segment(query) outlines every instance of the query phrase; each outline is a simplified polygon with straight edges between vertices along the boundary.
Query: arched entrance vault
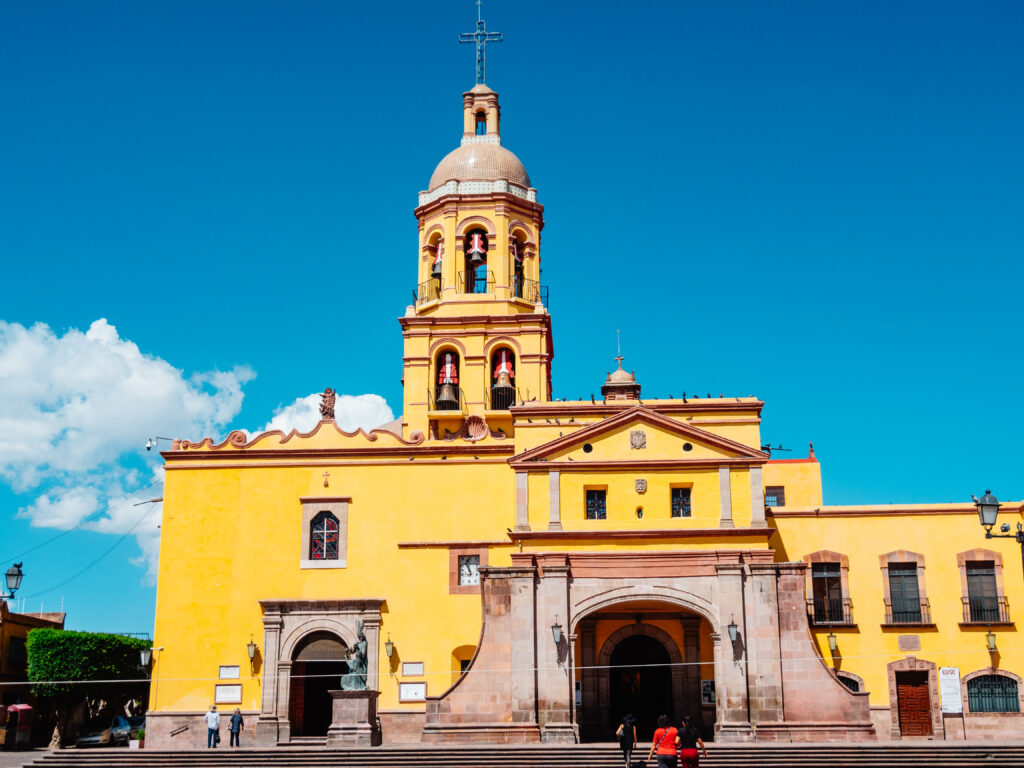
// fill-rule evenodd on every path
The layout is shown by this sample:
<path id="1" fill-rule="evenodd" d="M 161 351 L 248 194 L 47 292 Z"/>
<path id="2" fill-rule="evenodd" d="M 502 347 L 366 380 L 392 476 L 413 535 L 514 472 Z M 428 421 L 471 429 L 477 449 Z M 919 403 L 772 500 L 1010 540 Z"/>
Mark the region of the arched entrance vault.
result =
<path id="1" fill-rule="evenodd" d="M 572 625 L 579 644 L 576 659 L 580 692 L 577 715 L 581 739 L 585 741 L 603 741 L 612 739 L 621 716 L 628 711 L 637 718 L 638 736 L 642 739 L 650 738 L 657 714 L 668 714 L 676 722 L 685 714 L 690 714 L 702 725 L 707 737 L 713 736 L 716 714 L 713 702 L 706 707 L 701 703 L 701 646 L 711 646 L 712 622 L 701 622 L 705 617 L 674 601 L 629 591 L 621 596 L 603 595 L 592 611 L 574 617 Z"/>

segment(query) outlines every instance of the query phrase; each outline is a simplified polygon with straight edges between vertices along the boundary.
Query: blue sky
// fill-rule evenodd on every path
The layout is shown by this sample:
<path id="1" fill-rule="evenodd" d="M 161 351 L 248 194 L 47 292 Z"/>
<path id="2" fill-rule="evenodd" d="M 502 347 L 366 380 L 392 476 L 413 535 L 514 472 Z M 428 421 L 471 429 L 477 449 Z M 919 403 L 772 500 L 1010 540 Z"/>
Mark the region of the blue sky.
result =
<path id="1" fill-rule="evenodd" d="M 811 439 L 822 462 L 826 503 L 958 502 L 989 487 L 1004 499 L 1024 498 L 1015 450 L 1024 422 L 1017 404 L 1022 373 L 1020 295 L 1024 199 L 1024 5 L 1014 2 L 489 2 L 484 17 L 506 38 L 488 54 L 488 81 L 501 94 L 503 143 L 523 160 L 545 206 L 543 282 L 550 286 L 557 355 L 553 364 L 556 397 L 597 392 L 615 353 L 615 332 L 648 397 L 686 392 L 755 394 L 765 399 L 763 438 L 804 455 Z M 157 455 L 141 448 L 150 435 L 259 428 L 315 390 L 379 396 L 400 409 L 401 337 L 397 323 L 415 285 L 416 227 L 412 212 L 435 164 L 459 142 L 462 92 L 473 85 L 473 51 L 455 40 L 476 18 L 473 2 L 34 2 L 0 4 L 0 567 L 25 551 L 25 608 L 55 610 L 63 597 L 69 627 L 149 631 L 155 592 L 148 571 L 160 505 L 131 505 L 159 493 Z M 353 400 L 353 418 L 375 419 L 384 406 L 373 398 Z"/>

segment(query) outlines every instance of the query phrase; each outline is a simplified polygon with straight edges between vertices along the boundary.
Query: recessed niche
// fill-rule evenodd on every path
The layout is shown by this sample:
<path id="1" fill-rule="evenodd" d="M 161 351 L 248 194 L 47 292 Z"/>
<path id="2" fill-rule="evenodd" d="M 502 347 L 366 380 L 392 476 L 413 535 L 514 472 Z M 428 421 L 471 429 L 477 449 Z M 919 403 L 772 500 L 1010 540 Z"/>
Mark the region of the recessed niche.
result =
<path id="1" fill-rule="evenodd" d="M 636 512 L 636 516 L 639 520 L 643 518 L 643 508 L 641 507 L 637 507 Z"/>

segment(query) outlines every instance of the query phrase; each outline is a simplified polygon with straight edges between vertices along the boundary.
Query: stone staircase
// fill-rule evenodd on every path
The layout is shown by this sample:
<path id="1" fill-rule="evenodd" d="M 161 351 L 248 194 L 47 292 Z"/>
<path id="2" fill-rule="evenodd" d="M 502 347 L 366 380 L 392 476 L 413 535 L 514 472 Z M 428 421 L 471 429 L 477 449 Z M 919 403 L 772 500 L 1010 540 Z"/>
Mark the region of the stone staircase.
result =
<path id="1" fill-rule="evenodd" d="M 571 746 L 426 746 L 416 745 L 360 749 L 333 749 L 302 747 L 287 749 L 230 749 L 222 746 L 214 750 L 173 751 L 112 749 L 70 750 L 47 754 L 28 764 L 36 768 L 311 768 L 334 766 L 357 768 L 622 768 L 621 753 L 616 745 L 590 744 Z M 959 768 L 963 766 L 988 766 L 992 768 L 1024 768 L 1024 743 L 940 742 L 918 742 L 914 743 L 853 745 L 849 744 L 709 745 L 709 758 L 700 762 L 705 768 L 826 767 L 875 768 Z M 644 764 L 645 750 L 634 758 L 634 768 L 653 768 L 653 762 Z"/>

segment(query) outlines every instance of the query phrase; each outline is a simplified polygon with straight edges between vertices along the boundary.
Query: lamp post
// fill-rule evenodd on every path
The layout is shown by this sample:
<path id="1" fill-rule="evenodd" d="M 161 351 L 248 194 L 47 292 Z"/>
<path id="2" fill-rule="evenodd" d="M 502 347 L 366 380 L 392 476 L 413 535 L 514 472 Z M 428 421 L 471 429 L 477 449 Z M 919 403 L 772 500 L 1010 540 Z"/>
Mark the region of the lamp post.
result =
<path id="1" fill-rule="evenodd" d="M 972 495 L 972 499 L 977 509 L 980 523 L 985 530 L 985 539 L 1000 538 L 1014 539 L 1021 546 L 1022 566 L 1024 568 L 1024 526 L 1018 521 L 1017 530 L 1015 534 L 1008 533 L 1010 529 L 1009 524 L 1005 523 L 999 528 L 1003 533 L 995 534 L 990 531 L 996 524 L 999 508 L 999 500 L 991 494 L 991 490 L 986 490 L 984 495 L 980 499 Z"/>
<path id="2" fill-rule="evenodd" d="M 23 576 L 23 572 L 21 567 L 24 563 L 16 563 L 6 571 L 6 586 L 9 592 L 6 594 L 0 594 L 0 599 L 14 600 L 16 590 L 20 587 Z"/>

